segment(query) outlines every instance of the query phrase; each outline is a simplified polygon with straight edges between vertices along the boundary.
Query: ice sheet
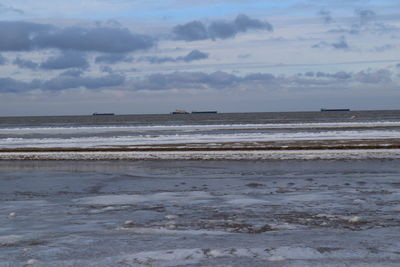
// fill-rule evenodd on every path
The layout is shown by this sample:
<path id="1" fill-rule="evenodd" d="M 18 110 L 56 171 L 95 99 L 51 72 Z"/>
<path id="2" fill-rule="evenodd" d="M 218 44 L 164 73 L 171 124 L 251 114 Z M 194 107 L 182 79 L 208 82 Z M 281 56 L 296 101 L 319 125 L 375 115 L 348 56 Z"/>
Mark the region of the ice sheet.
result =
<path id="1" fill-rule="evenodd" d="M 262 161 L 100 161 L 20 161 L 0 162 L 0 202 L 0 266 L 97 266 L 233 266 L 346 266 L 397 266 L 400 258 L 399 182 L 399 159 L 374 160 Z"/>

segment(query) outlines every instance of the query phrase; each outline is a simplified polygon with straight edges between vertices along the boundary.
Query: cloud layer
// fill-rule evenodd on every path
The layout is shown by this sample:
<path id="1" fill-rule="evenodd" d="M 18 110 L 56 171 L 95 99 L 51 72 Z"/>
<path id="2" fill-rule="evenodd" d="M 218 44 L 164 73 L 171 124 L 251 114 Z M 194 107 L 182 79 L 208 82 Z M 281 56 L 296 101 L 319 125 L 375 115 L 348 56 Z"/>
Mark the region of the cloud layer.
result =
<path id="1" fill-rule="evenodd" d="M 120 74 L 110 73 L 106 75 L 94 77 L 88 76 L 83 76 L 81 71 L 75 69 L 66 71 L 51 79 L 47 80 L 42 80 L 36 79 L 30 82 L 20 81 L 10 78 L 0 78 L 0 93 L 14 93 L 27 92 L 33 90 L 54 91 L 58 91 L 77 88 L 96 89 L 107 88 L 118 86 L 130 89 L 127 90 L 163 91 L 172 89 L 187 90 L 233 90 L 237 89 L 242 90 L 251 90 L 255 89 L 264 90 L 273 90 L 290 89 L 295 91 L 304 89 L 311 90 L 316 89 L 321 90 L 337 88 L 347 88 L 355 83 L 362 84 L 382 85 L 392 83 L 394 74 L 388 69 L 365 70 L 357 72 L 349 72 L 341 71 L 333 73 L 321 72 L 307 72 L 289 76 L 279 75 L 275 75 L 268 73 L 250 73 L 244 76 L 240 76 L 220 71 L 210 73 L 200 72 L 175 72 L 167 74 L 159 73 L 152 74 L 144 77 L 127 80 L 125 76 Z"/>
<path id="2" fill-rule="evenodd" d="M 318 95 L 335 95 L 339 91 L 345 97 L 347 93 L 355 95 L 367 91 L 372 95 L 371 99 L 381 96 L 391 102 L 400 81 L 400 69 L 395 66 L 400 63 L 397 52 L 400 36 L 399 17 L 393 12 L 400 7 L 395 1 L 331 1 L 292 0 L 272 1 L 155 1 L 145 2 L 127 1 L 81 1 L 65 2 L 60 9 L 60 1 L 43 1 L 34 5 L 23 0 L 7 1 L 0 3 L 0 98 L 9 106 L 22 106 L 18 99 L 33 99 L 41 109 L 58 97 L 58 102 L 68 95 L 91 104 L 101 99 L 134 102 L 141 97 L 164 104 L 148 107 L 157 112 L 164 112 L 161 106 L 174 105 L 179 101 L 214 101 L 213 95 L 226 95 L 226 102 L 235 97 L 245 107 L 252 109 L 255 103 L 261 103 L 260 96 L 267 98 L 271 95 L 284 101 L 303 93 L 309 96 L 305 102 L 313 105 Z M 8 115 L 5 105 L 0 112 Z M 9 104 L 6 99 L 15 99 L 15 103 Z M 361 103 L 360 99 L 354 96 L 353 101 Z M 146 112 L 136 108 L 132 112 Z"/>
<path id="3" fill-rule="evenodd" d="M 134 52 L 138 50 L 145 50 L 154 46 L 155 42 L 150 36 L 132 33 L 128 29 L 102 26 L 90 28 L 74 27 L 61 28 L 51 25 L 26 22 L 18 22 L 0 21 L 0 36 L 3 36 L 0 40 L 0 51 L 28 51 L 36 49 L 47 49 L 52 48 L 64 50 L 71 50 L 91 52 L 118 53 L 123 53 Z"/>
<path id="4" fill-rule="evenodd" d="M 47 60 L 40 65 L 41 68 L 49 70 L 58 70 L 71 68 L 75 68 L 84 69 L 89 67 L 89 64 L 84 54 L 80 52 L 70 51 L 65 51 L 60 55 L 55 57 L 51 57 L 47 59 Z"/>
<path id="5" fill-rule="evenodd" d="M 178 25 L 173 28 L 173 34 L 175 39 L 180 40 L 189 41 L 193 41 L 211 39 L 213 40 L 218 39 L 225 39 L 235 37 L 239 33 L 245 32 L 249 30 L 261 30 L 272 31 L 273 29 L 272 25 L 265 21 L 261 21 L 257 19 L 253 19 L 243 14 L 239 14 L 234 21 L 225 21 L 221 20 L 213 21 L 208 25 L 206 25 L 199 21 L 192 21 L 182 25 Z"/>
<path id="6" fill-rule="evenodd" d="M 21 81 L 11 78 L 0 78 L 0 93 L 19 93 L 28 92 L 33 90 L 52 91 L 59 91 L 69 89 L 83 88 L 90 89 L 95 89 L 119 86 L 125 82 L 125 76 L 117 74 L 110 74 L 98 77 L 82 76 L 80 72 L 74 71 L 65 72 L 49 80 L 45 81 L 40 80 L 36 79 L 30 82 Z"/>
<path id="7" fill-rule="evenodd" d="M 159 90 L 182 89 L 230 89 L 237 88 L 244 89 L 259 88 L 257 89 L 278 90 L 284 88 L 292 88 L 295 90 L 306 88 L 310 90 L 317 87 L 319 89 L 330 88 L 340 85 L 340 87 L 347 87 L 354 83 L 367 84 L 383 84 L 392 82 L 392 77 L 393 73 L 387 69 L 380 69 L 376 70 L 366 70 L 354 73 L 342 71 L 334 73 L 318 72 L 309 72 L 302 74 L 289 76 L 275 75 L 268 73 L 251 73 L 244 76 L 239 76 L 220 71 L 211 73 L 197 72 L 176 72 L 169 74 L 153 74 L 139 80 L 134 81 L 132 85 L 135 90 Z"/>
<path id="8" fill-rule="evenodd" d="M 146 61 L 152 64 L 160 64 L 168 62 L 186 62 L 186 63 L 199 60 L 206 59 L 210 56 L 208 55 L 210 54 L 202 52 L 196 49 L 197 50 L 193 50 L 186 55 L 185 56 L 173 57 L 168 57 L 170 56 L 165 57 L 149 56 L 140 58 L 139 61 Z"/>
<path id="9" fill-rule="evenodd" d="M 128 63 L 133 61 L 133 58 L 125 55 L 123 54 L 106 54 L 104 55 L 103 55 L 96 57 L 95 61 L 96 63 L 115 64 L 121 62 L 126 62 Z"/>

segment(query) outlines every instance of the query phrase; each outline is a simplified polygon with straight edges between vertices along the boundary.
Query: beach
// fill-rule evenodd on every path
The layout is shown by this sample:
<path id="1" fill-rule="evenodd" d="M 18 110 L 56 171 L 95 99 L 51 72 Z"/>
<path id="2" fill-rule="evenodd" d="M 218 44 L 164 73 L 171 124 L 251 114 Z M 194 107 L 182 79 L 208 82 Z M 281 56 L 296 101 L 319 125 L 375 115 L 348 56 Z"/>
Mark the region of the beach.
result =
<path id="1" fill-rule="evenodd" d="M 399 223 L 400 211 L 399 160 L 377 160 L 323 160 L 195 161 L 191 160 L 103 161 L 25 161 L 1 162 L 2 175 L 1 184 L 1 266 L 22 266 L 29 262 L 37 266 L 207 266 L 213 265 L 230 266 L 345 266 L 349 264 L 353 266 L 397 266 L 399 259 Z"/>
<path id="2" fill-rule="evenodd" d="M 384 111 L 380 112 L 359 112 L 355 119 L 351 113 L 312 113 L 258 114 L 169 115 L 167 120 L 140 121 L 141 116 L 126 118 L 96 118 L 70 118 L 42 118 L 33 125 L 25 121 L 33 118 L 13 119 L 0 127 L 0 266 L 283 266 L 397 266 L 400 259 L 400 186 L 399 111 Z"/>

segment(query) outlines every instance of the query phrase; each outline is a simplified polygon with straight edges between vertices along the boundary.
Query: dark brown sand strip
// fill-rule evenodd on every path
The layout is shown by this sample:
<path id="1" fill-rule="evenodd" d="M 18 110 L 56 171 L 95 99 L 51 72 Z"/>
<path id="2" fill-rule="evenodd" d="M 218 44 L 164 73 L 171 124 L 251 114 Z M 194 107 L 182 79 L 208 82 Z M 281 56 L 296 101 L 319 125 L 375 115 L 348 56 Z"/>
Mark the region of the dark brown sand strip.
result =
<path id="1" fill-rule="evenodd" d="M 251 142 L 229 143 L 199 143 L 177 144 L 148 145 L 134 146 L 102 147 L 92 147 L 88 148 L 74 147 L 56 147 L 42 148 L 38 147 L 24 148 L 6 148 L 0 149 L 0 153 L 23 152 L 27 153 L 32 152 L 137 152 L 159 152 L 180 151 L 240 151 L 244 150 L 249 151 L 266 151 L 309 150 L 343 150 L 366 149 L 400 149 L 400 139 L 385 139 L 383 140 L 329 140 L 307 141 L 273 142 Z"/>

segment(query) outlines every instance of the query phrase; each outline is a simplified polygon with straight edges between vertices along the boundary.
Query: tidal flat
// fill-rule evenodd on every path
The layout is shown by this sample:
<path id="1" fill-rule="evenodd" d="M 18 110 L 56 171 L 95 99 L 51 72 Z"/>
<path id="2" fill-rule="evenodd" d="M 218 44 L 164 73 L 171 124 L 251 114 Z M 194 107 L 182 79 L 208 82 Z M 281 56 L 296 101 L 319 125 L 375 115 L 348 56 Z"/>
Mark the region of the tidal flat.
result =
<path id="1" fill-rule="evenodd" d="M 74 161 L 0 161 L 0 266 L 236 266 L 398 266 L 400 259 L 400 159 L 348 159 L 344 160 L 240 160 L 234 161 L 216 160 Z"/>

